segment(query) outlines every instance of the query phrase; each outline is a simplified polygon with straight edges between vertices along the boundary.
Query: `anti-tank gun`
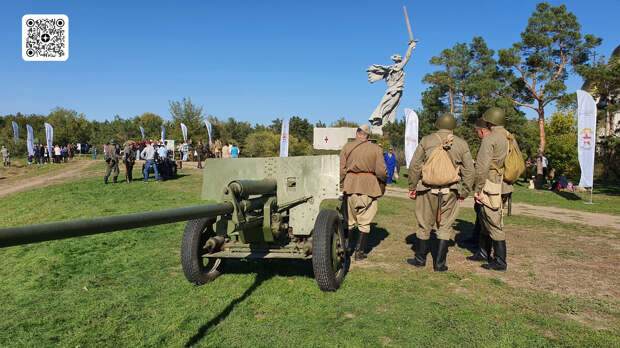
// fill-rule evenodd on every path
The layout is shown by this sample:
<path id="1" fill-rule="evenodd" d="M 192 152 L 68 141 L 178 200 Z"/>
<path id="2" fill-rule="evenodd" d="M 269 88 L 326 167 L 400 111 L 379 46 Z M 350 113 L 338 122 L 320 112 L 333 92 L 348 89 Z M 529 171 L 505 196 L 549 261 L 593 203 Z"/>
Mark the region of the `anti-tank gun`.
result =
<path id="1" fill-rule="evenodd" d="M 349 245 L 343 210 L 320 210 L 321 203 L 327 199 L 337 199 L 339 191 L 339 156 L 303 156 L 305 157 L 271 158 L 209 159 L 205 161 L 202 196 L 203 200 L 214 200 L 220 203 L 157 211 L 5 228 L 0 229 L 0 248 L 16 245 L 102 233 L 189 220 L 183 234 L 181 252 L 182 266 L 185 276 L 190 282 L 201 285 L 213 280 L 221 274 L 223 262 L 227 259 L 267 259 L 278 258 L 312 260 L 314 274 L 320 289 L 324 291 L 335 291 L 341 284 L 348 270 L 350 259 Z"/>

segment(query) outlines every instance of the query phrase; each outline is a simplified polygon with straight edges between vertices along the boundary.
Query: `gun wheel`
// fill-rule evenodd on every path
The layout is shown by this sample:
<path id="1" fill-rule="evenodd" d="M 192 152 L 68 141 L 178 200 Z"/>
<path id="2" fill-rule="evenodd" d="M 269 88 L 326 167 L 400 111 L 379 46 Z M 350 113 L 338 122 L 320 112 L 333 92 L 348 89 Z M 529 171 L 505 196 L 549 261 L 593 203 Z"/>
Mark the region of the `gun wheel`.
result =
<path id="1" fill-rule="evenodd" d="M 346 252 L 343 228 L 337 210 L 322 210 L 318 215 L 315 224 L 312 237 L 313 251 L 312 260 L 314 275 L 319 287 L 323 291 L 335 291 L 340 287 L 349 268 L 350 262 L 350 255 Z"/>
<path id="2" fill-rule="evenodd" d="M 182 268 L 188 281 L 197 285 L 202 285 L 216 279 L 221 273 L 221 268 L 223 261 L 221 258 L 205 258 L 202 256 L 208 252 L 204 248 L 208 239 L 215 235 L 213 228 L 215 221 L 214 217 L 201 219 L 190 220 L 185 229 L 182 242 L 181 253 Z"/>

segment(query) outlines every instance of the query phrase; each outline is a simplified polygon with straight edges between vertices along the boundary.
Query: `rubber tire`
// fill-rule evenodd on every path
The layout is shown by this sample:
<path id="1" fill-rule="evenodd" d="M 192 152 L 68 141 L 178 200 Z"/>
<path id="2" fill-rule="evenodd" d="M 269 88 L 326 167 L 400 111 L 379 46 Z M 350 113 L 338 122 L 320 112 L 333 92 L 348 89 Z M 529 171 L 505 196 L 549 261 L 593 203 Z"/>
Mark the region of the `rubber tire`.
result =
<path id="1" fill-rule="evenodd" d="M 221 268 L 223 263 L 223 259 L 208 259 L 207 265 L 203 265 L 205 260 L 202 256 L 202 247 L 209 238 L 215 235 L 212 226 L 215 222 L 215 218 L 204 218 L 200 219 L 190 220 L 186 225 L 183 237 L 181 251 L 181 258 L 183 271 L 188 281 L 197 285 L 202 285 L 212 281 L 218 277 L 221 273 Z"/>
<path id="2" fill-rule="evenodd" d="M 312 262 L 315 278 L 319 287 L 323 291 L 336 291 L 342 283 L 350 265 L 350 256 L 345 251 L 345 260 L 342 268 L 338 275 L 334 272 L 332 264 L 332 240 L 334 233 L 340 233 L 341 243 L 344 243 L 342 225 L 337 210 L 321 210 L 317 217 L 312 235 L 312 247 L 313 253 L 312 258 Z"/>

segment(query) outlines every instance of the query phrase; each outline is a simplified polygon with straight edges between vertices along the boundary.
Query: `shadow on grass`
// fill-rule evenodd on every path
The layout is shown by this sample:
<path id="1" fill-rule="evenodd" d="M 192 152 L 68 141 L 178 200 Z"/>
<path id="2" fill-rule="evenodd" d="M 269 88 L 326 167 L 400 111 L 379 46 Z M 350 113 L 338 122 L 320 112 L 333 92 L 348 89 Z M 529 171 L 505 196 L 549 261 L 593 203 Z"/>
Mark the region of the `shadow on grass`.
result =
<path id="1" fill-rule="evenodd" d="M 371 231 L 368 237 L 366 252 L 369 253 L 381 243 L 385 239 L 386 239 L 389 234 L 387 230 L 381 227 L 377 227 L 377 223 L 371 223 Z"/>
<path id="2" fill-rule="evenodd" d="M 455 242 L 450 241 L 449 246 L 451 247 L 456 244 L 461 248 L 467 249 L 473 253 L 476 251 L 477 245 L 477 236 L 474 236 L 474 224 L 468 221 L 460 219 L 457 219 L 454 229 L 460 232 L 455 236 Z M 437 249 L 437 238 L 434 229 L 431 233 L 429 240 L 431 254 L 435 257 Z M 405 243 L 411 245 L 411 249 L 414 253 L 415 251 L 417 239 L 415 233 L 412 233 L 405 238 Z"/>
<path id="3" fill-rule="evenodd" d="M 253 284 L 239 297 L 233 300 L 217 315 L 199 328 L 196 334 L 185 343 L 185 347 L 193 346 L 202 340 L 206 334 L 229 316 L 236 306 L 248 298 L 262 284 L 275 276 L 297 276 L 314 277 L 312 269 L 311 262 L 300 260 L 285 260 L 281 259 L 259 260 L 239 260 L 231 259 L 226 261 L 223 271 L 224 275 L 229 274 L 241 274 L 256 273 Z"/>
<path id="4" fill-rule="evenodd" d="M 160 174 L 160 180 L 167 181 L 171 181 L 179 179 L 191 175 L 189 174 L 178 174 L 175 176 L 169 177 L 165 179 L 162 179 L 162 177 Z M 144 176 L 140 177 L 134 177 L 133 181 L 144 181 Z M 153 176 L 149 175 L 149 181 L 154 181 L 154 174 Z"/>
<path id="5" fill-rule="evenodd" d="M 575 193 L 562 191 L 556 190 L 551 191 L 553 192 L 561 197 L 566 199 L 567 200 L 575 201 L 577 200 L 581 200 L 581 198 L 577 195 Z"/>

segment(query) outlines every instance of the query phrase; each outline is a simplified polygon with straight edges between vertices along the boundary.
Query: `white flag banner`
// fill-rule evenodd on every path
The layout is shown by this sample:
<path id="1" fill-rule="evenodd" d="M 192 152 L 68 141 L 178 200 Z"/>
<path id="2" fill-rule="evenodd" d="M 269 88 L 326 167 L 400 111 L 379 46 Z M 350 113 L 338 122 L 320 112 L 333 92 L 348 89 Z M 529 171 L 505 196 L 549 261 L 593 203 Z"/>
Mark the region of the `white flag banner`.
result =
<path id="1" fill-rule="evenodd" d="M 280 157 L 288 157 L 289 147 L 289 123 L 288 118 L 282 118 L 281 136 L 280 153 Z"/>
<path id="2" fill-rule="evenodd" d="M 405 149 L 406 165 L 408 169 L 410 164 L 414 153 L 418 145 L 418 117 L 417 113 L 413 110 L 405 107 L 405 116 L 406 120 L 405 129 Z"/>
<path id="3" fill-rule="evenodd" d="M 205 120 L 205 124 L 208 131 L 209 143 L 210 146 L 212 143 L 212 127 L 211 123 L 207 120 Z"/>
<path id="4" fill-rule="evenodd" d="M 14 141 L 16 145 L 18 142 L 18 124 L 14 121 L 12 121 L 12 123 L 14 134 Z"/>
<path id="5" fill-rule="evenodd" d="M 595 137 L 597 108 L 594 100 L 590 94 L 581 90 L 577 90 L 578 110 L 578 158 L 581 169 L 581 176 L 579 186 L 592 188 L 593 184 L 594 161 L 595 153 L 595 146 L 596 142 Z"/>
<path id="6" fill-rule="evenodd" d="M 53 149 L 52 147 L 53 143 L 53 127 L 48 123 L 44 123 L 45 128 L 46 140 L 48 148 L 48 153 L 50 158 L 52 157 Z"/>
<path id="7" fill-rule="evenodd" d="M 165 138 L 166 133 L 164 124 L 162 122 L 161 129 L 161 141 L 163 142 Z"/>
<path id="8" fill-rule="evenodd" d="M 180 124 L 183 136 L 184 142 L 188 141 L 187 140 L 187 128 L 185 124 L 183 123 Z"/>
<path id="9" fill-rule="evenodd" d="M 28 154 L 34 154 L 34 138 L 33 131 L 32 127 L 28 124 L 26 125 L 27 131 L 27 146 Z"/>
<path id="10" fill-rule="evenodd" d="M 139 126 L 141 133 L 142 139 L 146 138 L 145 137 L 145 132 L 143 127 L 141 126 Z"/>

